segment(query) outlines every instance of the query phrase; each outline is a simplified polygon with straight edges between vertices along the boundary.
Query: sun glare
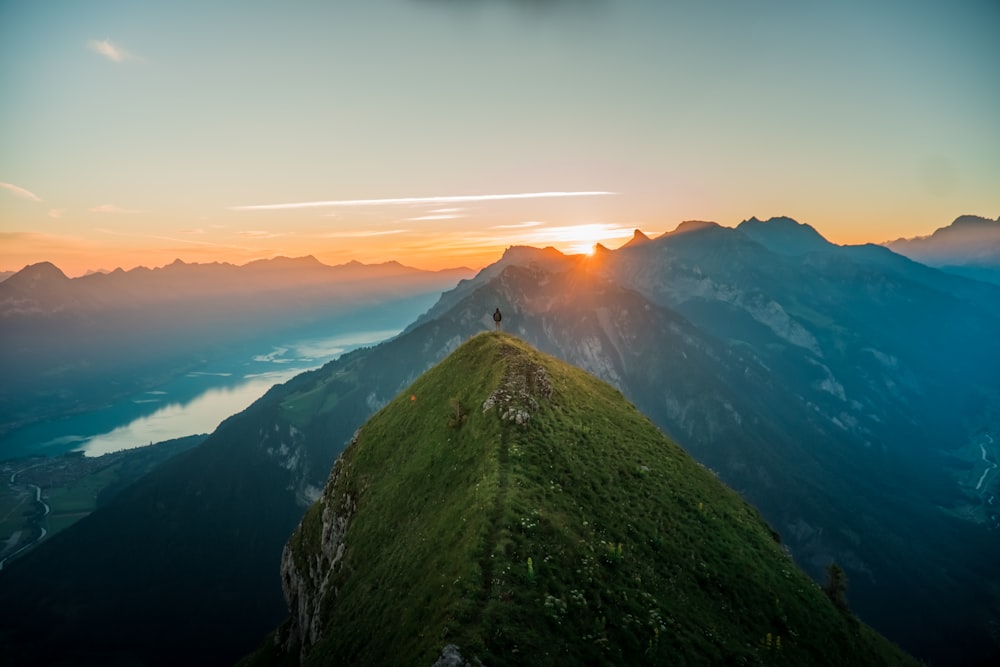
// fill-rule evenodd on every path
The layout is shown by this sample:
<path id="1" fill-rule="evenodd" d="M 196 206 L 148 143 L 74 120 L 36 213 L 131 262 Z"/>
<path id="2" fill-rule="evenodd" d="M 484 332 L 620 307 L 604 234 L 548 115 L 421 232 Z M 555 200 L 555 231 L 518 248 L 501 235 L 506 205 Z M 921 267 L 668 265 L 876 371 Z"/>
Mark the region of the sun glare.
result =
<path id="1" fill-rule="evenodd" d="M 595 253 L 596 247 L 596 243 L 587 242 L 589 243 L 574 244 L 566 249 L 567 254 L 579 254 L 591 256 Z"/>
<path id="2" fill-rule="evenodd" d="M 573 225 L 546 227 L 535 230 L 531 236 L 530 242 L 535 245 L 551 245 L 568 254 L 594 255 L 596 243 L 603 243 L 612 247 L 616 247 L 633 235 L 633 229 L 615 225 L 599 223 Z"/>

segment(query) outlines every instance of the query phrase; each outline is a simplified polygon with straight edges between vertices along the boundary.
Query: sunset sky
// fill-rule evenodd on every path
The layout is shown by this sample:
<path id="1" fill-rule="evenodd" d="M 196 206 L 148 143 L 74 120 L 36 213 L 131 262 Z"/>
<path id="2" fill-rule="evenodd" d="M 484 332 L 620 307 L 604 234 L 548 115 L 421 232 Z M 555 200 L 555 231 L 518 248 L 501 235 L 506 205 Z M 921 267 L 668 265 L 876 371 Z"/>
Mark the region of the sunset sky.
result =
<path id="1" fill-rule="evenodd" d="M 312 254 L 328 264 L 396 260 L 422 268 L 486 265 L 512 244 L 548 245 L 579 252 L 598 240 L 616 248 L 637 228 L 658 235 L 691 218 L 734 225 L 751 216 L 787 215 L 812 225 L 833 242 L 856 243 L 927 234 L 962 214 L 1000 216 L 1000 4 L 994 0 L 906 1 L 716 0 L 406 0 L 299 2 L 5 1 L 0 3 L 0 271 L 48 259 L 73 276 L 91 269 L 162 265 L 174 260 L 243 262 L 258 258 Z"/>

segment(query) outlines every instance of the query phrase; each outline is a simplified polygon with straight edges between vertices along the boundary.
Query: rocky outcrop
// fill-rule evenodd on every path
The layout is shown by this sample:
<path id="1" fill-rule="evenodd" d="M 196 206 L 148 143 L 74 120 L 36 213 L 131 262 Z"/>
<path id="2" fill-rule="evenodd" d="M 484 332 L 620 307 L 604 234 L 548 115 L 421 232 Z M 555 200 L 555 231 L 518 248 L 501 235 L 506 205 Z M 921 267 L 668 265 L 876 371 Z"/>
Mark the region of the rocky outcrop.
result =
<path id="1" fill-rule="evenodd" d="M 335 463 L 325 489 L 318 503 L 303 519 L 292 538 L 283 550 L 281 564 L 282 587 L 291 618 L 276 637 L 276 642 L 288 653 L 298 651 L 301 660 L 312 646 L 322 638 L 322 615 L 320 611 L 325 599 L 338 593 L 331 583 L 339 570 L 346 547 L 345 536 L 356 509 L 356 499 L 349 493 L 337 493 L 338 482 L 346 470 L 341 456 Z"/>
<path id="2" fill-rule="evenodd" d="M 432 667 L 482 667 L 482 662 L 474 657 L 470 660 L 463 655 L 459 647 L 453 644 L 448 644 L 443 649 L 438 659 L 434 662 Z"/>
<path id="3" fill-rule="evenodd" d="M 502 420 L 522 425 L 530 421 L 532 413 L 538 410 L 539 406 L 536 396 L 547 399 L 551 397 L 552 391 L 551 381 L 544 367 L 526 362 L 520 357 L 509 358 L 501 385 L 489 395 L 482 405 L 483 413 L 496 408 Z"/>

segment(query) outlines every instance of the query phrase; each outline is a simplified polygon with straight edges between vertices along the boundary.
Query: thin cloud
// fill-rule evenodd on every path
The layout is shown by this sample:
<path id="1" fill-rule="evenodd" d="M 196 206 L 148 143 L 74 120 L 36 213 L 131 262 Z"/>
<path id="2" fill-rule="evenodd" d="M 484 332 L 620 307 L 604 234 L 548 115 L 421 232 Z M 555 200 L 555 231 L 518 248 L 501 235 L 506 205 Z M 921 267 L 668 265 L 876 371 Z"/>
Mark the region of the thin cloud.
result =
<path id="1" fill-rule="evenodd" d="M 114 44 L 108 39 L 102 40 L 90 40 L 87 45 L 89 49 L 101 55 L 114 62 L 123 62 L 127 60 L 140 60 L 137 57 L 119 46 Z"/>
<path id="2" fill-rule="evenodd" d="M 337 200 L 234 206 L 228 209 L 238 211 L 300 209 L 307 208 L 338 207 L 386 206 L 399 205 L 461 203 L 508 200 L 571 197 L 609 196 L 617 193 L 604 191 L 556 191 L 550 192 L 515 193 L 497 194 L 418 197 L 371 199 Z"/>
<path id="3" fill-rule="evenodd" d="M 537 221 L 526 221 L 518 223 L 495 225 L 489 228 L 494 229 L 520 229 L 540 226 L 544 223 Z"/>
<path id="4" fill-rule="evenodd" d="M 37 202 L 42 202 L 43 200 L 38 196 L 32 192 L 26 189 L 10 183 L 0 182 L 0 187 L 9 191 L 15 195 L 15 196 Z"/>
<path id="5" fill-rule="evenodd" d="M 541 16 L 549 16 L 584 15 L 605 9 L 608 4 L 607 0 L 438 0 L 418 0 L 418 2 L 430 6 L 438 6 L 454 10 L 467 11 L 473 8 L 489 5 L 508 6 L 519 12 L 523 12 L 534 18 Z"/>
<path id="6" fill-rule="evenodd" d="M 244 251 L 249 251 L 254 250 L 249 247 L 243 246 L 190 239 L 178 238 L 166 236 L 151 235 L 143 238 L 148 238 L 160 240 L 164 240 L 182 244 L 213 247 L 239 250 Z"/>
<path id="7" fill-rule="evenodd" d="M 55 219 L 59 219 L 67 209 L 61 208 L 55 208 L 49 210 L 48 215 L 51 218 Z"/>
<path id="8" fill-rule="evenodd" d="M 103 204 L 101 205 L 90 208 L 89 211 L 93 213 L 108 213 L 112 214 L 127 213 L 136 214 L 142 211 L 124 208 L 113 204 Z"/>
<path id="9" fill-rule="evenodd" d="M 393 229 L 391 230 L 362 230 L 347 232 L 329 232 L 318 235 L 321 238 L 363 238 L 385 236 L 406 233 L 412 231 L 408 229 Z"/>
<path id="10" fill-rule="evenodd" d="M 462 217 L 456 214 L 430 214 L 432 215 L 427 215 L 405 218 L 406 221 L 422 221 L 445 220 L 456 219 Z"/>
<path id="11" fill-rule="evenodd" d="M 285 236 L 288 234 L 275 232 L 267 230 L 242 230 L 236 233 L 242 237 L 258 239 L 276 238 L 277 237 Z"/>

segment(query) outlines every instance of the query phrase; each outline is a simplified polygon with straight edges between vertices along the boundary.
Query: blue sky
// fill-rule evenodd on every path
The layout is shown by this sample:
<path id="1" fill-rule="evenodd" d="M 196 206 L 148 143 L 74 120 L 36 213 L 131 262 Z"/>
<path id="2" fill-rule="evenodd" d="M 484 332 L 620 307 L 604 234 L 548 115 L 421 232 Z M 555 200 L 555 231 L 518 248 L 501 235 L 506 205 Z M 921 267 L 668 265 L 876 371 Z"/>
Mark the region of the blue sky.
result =
<path id="1" fill-rule="evenodd" d="M 330 263 L 397 259 L 416 266 L 483 265 L 514 243 L 551 244 L 570 251 L 600 240 L 615 247 L 637 227 L 658 234 L 687 219 L 710 219 L 729 226 L 751 216 L 787 215 L 811 224 L 834 242 L 856 243 L 929 233 L 963 213 L 1000 216 L 1000 2 L 819 2 L 784 0 L 694 2 L 571 0 L 336 0 L 327 2 L 2 2 L 0 13 L 0 270 L 49 258 L 73 274 L 91 268 L 219 259 L 240 262 L 264 256 L 313 254 Z M 556 192 L 609 194 L 453 200 L 457 197 Z M 365 205 L 278 206 L 362 200 Z"/>

